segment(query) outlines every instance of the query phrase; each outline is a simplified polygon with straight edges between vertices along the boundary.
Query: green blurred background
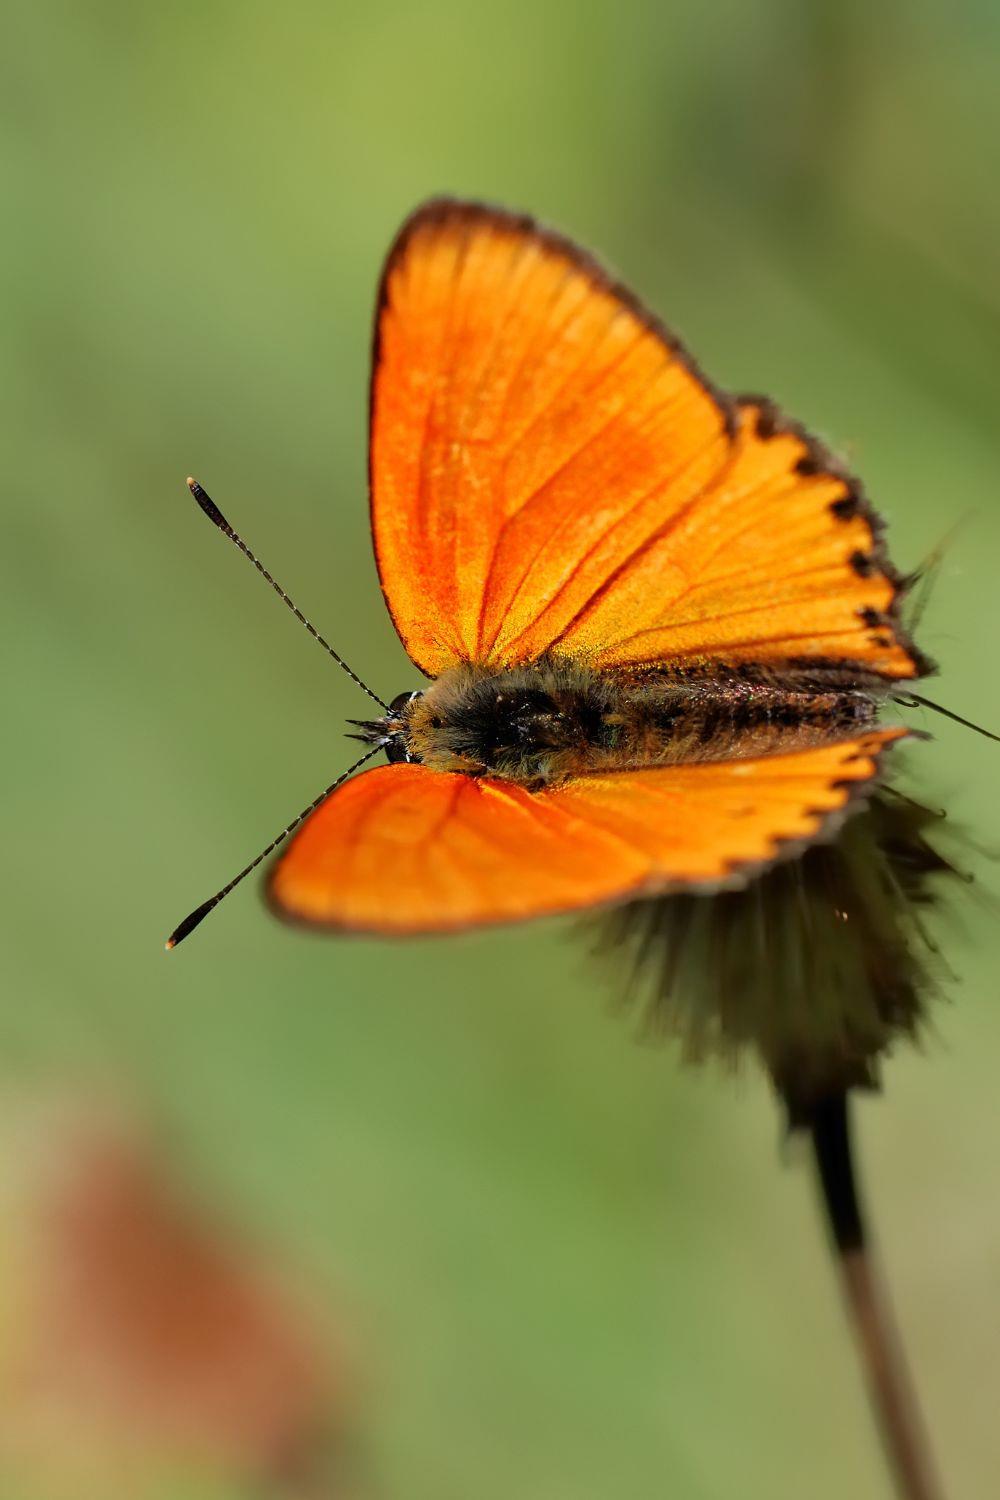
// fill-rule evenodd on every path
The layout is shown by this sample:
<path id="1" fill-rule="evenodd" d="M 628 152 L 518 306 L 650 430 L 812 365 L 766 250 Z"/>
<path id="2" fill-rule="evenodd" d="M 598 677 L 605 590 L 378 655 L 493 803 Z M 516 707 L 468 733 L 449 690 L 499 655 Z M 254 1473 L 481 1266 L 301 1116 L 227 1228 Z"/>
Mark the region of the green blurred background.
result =
<path id="1" fill-rule="evenodd" d="M 417 683 L 382 608 L 368 539 L 364 474 L 370 308 L 382 254 L 403 215 L 442 189 L 528 209 L 599 250 L 685 338 L 720 384 L 769 391 L 849 456 L 890 521 L 894 557 L 912 566 L 957 523 L 921 638 L 942 665 L 939 698 L 999 727 L 1000 11 L 981 0 L 811 0 L 462 4 L 5 0 L 2 87 L 5 504 L 2 600 L 7 648 L 2 1059 L 8 1081 L 102 1080 L 168 1123 L 196 1181 L 336 1300 L 366 1370 L 361 1442 L 381 1495 L 420 1500 L 762 1500 L 889 1495 L 803 1164 L 782 1154 L 777 1113 L 761 1079 L 682 1071 L 668 1048 L 641 1046 L 572 932 L 561 926 L 410 945 L 316 939 L 279 927 L 246 888 L 170 959 L 161 942 L 176 921 L 238 868 L 349 759 L 342 721 L 366 705 L 198 514 L 182 482 L 193 471 L 305 611 L 384 697 Z M 961 979 L 924 1050 L 890 1063 L 888 1097 L 860 1106 L 865 1171 L 900 1317 L 952 1495 L 994 1494 L 1000 1396 L 997 930 L 994 912 L 973 906 L 945 950 Z M 926 794 L 944 800 L 985 845 L 1000 843 L 996 746 L 939 720 L 915 755 Z"/>

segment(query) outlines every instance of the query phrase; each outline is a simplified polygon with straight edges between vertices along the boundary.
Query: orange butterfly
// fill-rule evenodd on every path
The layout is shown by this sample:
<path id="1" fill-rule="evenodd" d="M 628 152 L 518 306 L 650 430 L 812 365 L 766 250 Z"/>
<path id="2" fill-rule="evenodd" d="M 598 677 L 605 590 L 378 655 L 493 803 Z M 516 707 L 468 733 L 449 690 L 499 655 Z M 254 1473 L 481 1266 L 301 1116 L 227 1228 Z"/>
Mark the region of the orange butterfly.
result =
<path id="1" fill-rule="evenodd" d="M 431 683 L 385 704 L 379 718 L 357 724 L 370 750 L 237 877 L 181 924 L 167 944 L 171 948 L 287 835 L 303 824 L 268 876 L 269 901 L 280 915 L 316 926 L 384 934 L 439 932 L 587 908 L 670 890 L 708 890 L 740 884 L 770 864 L 828 836 L 877 779 L 882 751 L 907 731 L 877 724 L 893 684 L 930 670 L 897 619 L 902 581 L 885 556 L 879 522 L 856 482 L 818 442 L 760 397 L 730 398 L 712 387 L 674 337 L 583 250 L 532 221 L 489 206 L 443 199 L 422 205 L 403 226 L 387 258 L 378 295 L 371 395 L 371 518 L 381 586 L 405 650 Z M 189 482 L 203 509 L 264 571 L 199 485 Z M 391 764 L 352 775 L 380 747 Z"/>

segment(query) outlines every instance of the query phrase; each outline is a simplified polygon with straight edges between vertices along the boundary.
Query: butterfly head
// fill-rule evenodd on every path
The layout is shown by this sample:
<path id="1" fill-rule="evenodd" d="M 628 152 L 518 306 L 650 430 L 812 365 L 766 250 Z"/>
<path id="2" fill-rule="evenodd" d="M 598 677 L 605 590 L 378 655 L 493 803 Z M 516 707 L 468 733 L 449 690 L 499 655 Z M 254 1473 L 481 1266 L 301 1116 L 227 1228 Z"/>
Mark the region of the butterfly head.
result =
<path id="1" fill-rule="evenodd" d="M 408 691 L 397 695 L 389 704 L 386 714 L 381 718 L 367 721 L 348 720 L 361 732 L 347 736 L 383 749 L 390 764 L 418 762 L 421 757 L 413 751 L 410 741 L 410 712 L 412 704 L 423 696 L 420 692 Z"/>
<path id="2" fill-rule="evenodd" d="M 401 696 L 390 708 L 401 716 L 395 730 L 406 753 L 398 756 L 438 771 L 511 780 L 533 789 L 562 779 L 579 769 L 580 756 L 615 732 L 608 724 L 611 690 L 597 675 L 575 663 L 548 658 L 501 671 L 471 661 L 445 671 L 424 692 Z"/>
<path id="3" fill-rule="evenodd" d="M 608 687 L 579 665 L 548 660 L 498 672 L 468 662 L 444 673 L 423 692 L 402 693 L 392 700 L 383 718 L 367 721 L 350 721 L 359 732 L 353 737 L 384 750 L 390 763 L 419 763 L 439 771 L 515 780 L 527 786 L 541 786 L 572 773 L 582 747 L 608 739 Z"/>

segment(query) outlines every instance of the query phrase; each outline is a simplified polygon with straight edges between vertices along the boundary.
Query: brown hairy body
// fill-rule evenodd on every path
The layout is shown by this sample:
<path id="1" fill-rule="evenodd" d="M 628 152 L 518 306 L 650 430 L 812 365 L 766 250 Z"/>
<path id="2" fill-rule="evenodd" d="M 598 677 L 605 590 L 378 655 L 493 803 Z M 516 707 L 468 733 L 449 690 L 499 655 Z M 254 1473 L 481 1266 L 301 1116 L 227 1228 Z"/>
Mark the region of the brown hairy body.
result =
<path id="1" fill-rule="evenodd" d="M 371 740 L 384 737 L 392 759 L 416 760 L 434 769 L 505 778 L 529 787 L 549 785 L 580 775 L 681 762 L 746 758 L 803 748 L 856 734 L 874 721 L 886 688 L 852 664 L 828 667 L 790 663 L 777 669 L 757 664 L 684 663 L 625 673 L 593 670 L 574 660 L 554 656 L 501 672 L 466 663 L 441 675 L 423 692 L 397 700 L 387 718 L 370 724 Z"/>

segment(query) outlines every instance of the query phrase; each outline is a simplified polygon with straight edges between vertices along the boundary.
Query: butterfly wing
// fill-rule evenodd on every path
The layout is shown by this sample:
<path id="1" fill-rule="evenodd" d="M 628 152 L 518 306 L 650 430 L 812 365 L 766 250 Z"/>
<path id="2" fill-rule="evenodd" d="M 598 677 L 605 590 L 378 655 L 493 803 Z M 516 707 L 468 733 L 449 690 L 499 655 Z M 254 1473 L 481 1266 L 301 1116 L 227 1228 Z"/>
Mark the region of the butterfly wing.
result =
<path id="1" fill-rule="evenodd" d="M 692 763 L 582 778 L 535 794 L 513 783 L 435 772 L 419 765 L 387 766 L 363 773 L 345 784 L 313 814 L 269 875 L 269 898 L 281 915 L 311 924 L 388 935 L 440 932 L 573 911 L 668 889 L 709 889 L 742 881 L 763 866 L 832 831 L 850 804 L 873 783 L 882 749 L 906 732 L 892 727 L 835 745 L 754 760 Z"/>
<path id="2" fill-rule="evenodd" d="M 704 491 L 618 566 L 607 584 L 594 590 L 571 618 L 547 612 L 517 644 L 532 653 L 545 638 L 545 647 L 585 655 L 602 667 L 625 667 L 663 660 L 702 659 L 773 664 L 791 661 L 849 663 L 888 679 L 913 677 L 930 669 L 901 631 L 895 612 L 901 581 L 884 554 L 880 523 L 854 480 L 801 427 L 783 420 L 772 404 L 758 397 L 737 403 L 738 425 L 728 463 Z"/>
<path id="3" fill-rule="evenodd" d="M 373 534 L 383 590 L 404 645 L 415 662 L 431 676 L 459 660 L 513 659 L 506 643 L 517 628 L 530 625 L 554 593 L 571 584 L 604 531 L 617 526 L 634 539 L 648 531 L 649 519 L 681 508 L 702 490 L 726 459 L 730 413 L 664 329 L 582 252 L 527 220 L 485 207 L 442 200 L 422 207 L 404 226 L 386 262 L 377 310 L 371 417 L 371 491 Z"/>
<path id="4" fill-rule="evenodd" d="M 386 262 L 376 316 L 370 451 L 373 537 L 383 590 L 403 644 L 417 665 L 431 676 L 464 659 L 505 667 L 550 650 L 579 654 L 608 667 L 693 657 L 746 661 L 850 662 L 889 679 L 917 676 L 925 667 L 894 618 L 900 582 L 882 552 L 878 522 L 854 480 L 814 441 L 761 400 L 733 402 L 712 388 L 667 331 L 583 251 L 525 219 L 479 205 L 441 200 L 423 206 L 404 226 Z"/>

